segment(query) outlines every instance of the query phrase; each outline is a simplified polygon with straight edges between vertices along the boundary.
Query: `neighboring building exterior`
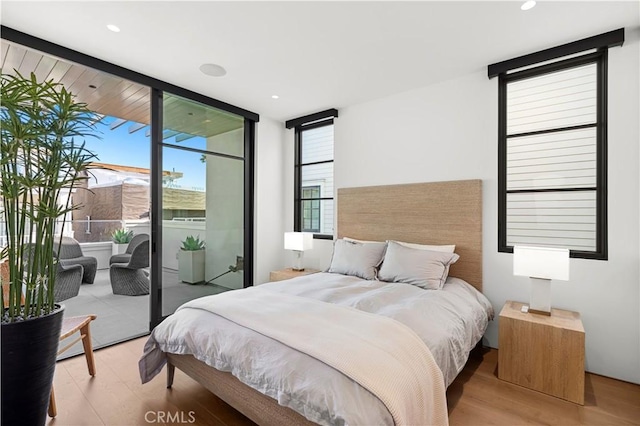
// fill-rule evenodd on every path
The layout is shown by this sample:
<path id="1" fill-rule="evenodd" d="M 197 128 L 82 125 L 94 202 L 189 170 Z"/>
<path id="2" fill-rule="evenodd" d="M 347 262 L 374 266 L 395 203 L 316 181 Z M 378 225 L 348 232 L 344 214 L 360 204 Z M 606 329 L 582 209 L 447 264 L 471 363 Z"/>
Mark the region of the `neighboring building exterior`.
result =
<path id="1" fill-rule="evenodd" d="M 150 169 L 102 163 L 92 163 L 85 185 L 86 190 L 79 189 L 74 192 L 73 202 L 81 207 L 73 212 L 73 230 L 74 238 L 81 242 L 109 241 L 113 231 L 124 226 L 124 221 L 136 221 L 145 222 L 149 221 L 150 201 Z M 181 177 L 183 173 L 164 171 L 163 208 L 163 220 L 170 220 L 177 218 L 205 218 L 205 192 L 176 188 L 174 182 Z"/>

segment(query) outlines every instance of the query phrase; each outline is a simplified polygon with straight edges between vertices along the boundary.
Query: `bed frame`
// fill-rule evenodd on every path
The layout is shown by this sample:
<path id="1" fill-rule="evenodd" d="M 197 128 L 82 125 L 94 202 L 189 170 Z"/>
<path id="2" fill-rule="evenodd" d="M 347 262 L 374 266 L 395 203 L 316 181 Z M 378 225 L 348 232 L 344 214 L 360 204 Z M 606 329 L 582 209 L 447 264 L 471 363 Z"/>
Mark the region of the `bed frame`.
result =
<path id="1" fill-rule="evenodd" d="M 349 237 L 358 239 L 379 241 L 394 240 L 425 244 L 456 244 L 456 251 L 461 257 L 457 263 L 451 266 L 450 275 L 464 279 L 482 292 L 482 180 L 464 180 L 458 181 L 364 187 L 338 189 L 337 203 L 338 207 L 337 222 L 338 237 Z M 278 405 L 277 401 L 245 385 L 230 373 L 217 370 L 189 355 L 168 354 L 167 387 L 171 387 L 176 366 L 228 404 L 259 425 L 289 426 L 314 424 L 292 409 Z"/>

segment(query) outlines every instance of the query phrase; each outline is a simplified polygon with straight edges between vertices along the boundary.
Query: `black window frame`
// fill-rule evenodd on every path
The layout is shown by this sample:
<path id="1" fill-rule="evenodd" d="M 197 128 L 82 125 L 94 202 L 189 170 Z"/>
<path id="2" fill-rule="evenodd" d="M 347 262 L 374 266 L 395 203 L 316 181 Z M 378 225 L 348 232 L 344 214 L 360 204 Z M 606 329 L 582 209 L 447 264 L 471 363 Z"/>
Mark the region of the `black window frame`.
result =
<path id="1" fill-rule="evenodd" d="M 316 162 L 303 163 L 302 158 L 302 134 L 306 131 L 323 127 L 334 125 L 334 119 L 333 118 L 324 119 L 307 124 L 302 124 L 295 126 L 295 147 L 294 182 L 294 231 L 299 232 L 303 232 L 302 221 L 302 203 L 306 201 L 319 201 L 334 200 L 334 197 L 322 197 L 304 198 L 302 195 L 303 186 L 302 177 L 302 168 L 306 166 L 322 164 L 334 163 L 334 156 L 329 160 L 318 161 Z M 318 232 L 314 232 L 314 239 L 333 239 L 333 234 L 325 234 Z"/>
<path id="2" fill-rule="evenodd" d="M 609 48 L 623 45 L 625 38 L 625 28 L 619 28 L 615 30 L 489 65 L 487 69 L 489 79 L 499 76 L 498 99 L 498 215 L 498 252 L 513 253 L 513 247 L 506 244 L 506 201 L 507 197 L 506 182 L 506 163 L 507 159 L 506 140 L 506 82 L 524 78 L 540 71 L 550 72 L 554 67 L 558 67 L 592 58 L 598 61 L 597 79 L 597 94 L 598 100 L 597 113 L 596 192 L 597 196 L 596 203 L 596 251 L 570 250 L 570 257 L 603 260 L 608 260 L 607 205 L 607 84 L 607 61 Z M 522 68 L 522 71 L 508 72 Z M 596 53 L 586 53 L 593 49 Z"/>
<path id="3" fill-rule="evenodd" d="M 334 197 L 323 197 L 304 199 L 302 197 L 302 166 L 334 162 L 334 154 L 331 160 L 309 163 L 302 163 L 302 134 L 305 130 L 309 130 L 330 125 L 334 125 L 334 118 L 338 118 L 338 110 L 334 108 L 285 121 L 285 126 L 288 130 L 294 128 L 295 132 L 294 143 L 295 148 L 294 159 L 294 231 L 301 232 L 302 226 L 301 222 L 302 206 L 302 201 L 311 200 L 319 200 L 320 202 L 324 200 L 334 200 Z M 333 240 L 333 234 L 314 233 L 314 239 L 322 239 Z"/>
<path id="4" fill-rule="evenodd" d="M 513 253 L 513 246 L 507 245 L 507 196 L 511 193 L 558 192 L 583 191 L 596 191 L 596 251 L 570 250 L 570 257 L 577 258 L 604 260 L 608 259 L 607 228 L 607 61 L 608 51 L 605 47 L 594 52 L 510 73 L 500 73 L 499 78 L 498 94 L 499 98 L 498 123 L 499 121 L 498 162 L 499 173 L 498 178 L 498 252 Z M 507 85 L 513 82 L 591 64 L 596 64 L 597 84 L 596 82 L 597 102 L 596 123 L 564 127 L 507 135 Z M 596 187 L 511 190 L 507 190 L 507 139 L 510 138 L 560 132 L 596 127 Z"/>

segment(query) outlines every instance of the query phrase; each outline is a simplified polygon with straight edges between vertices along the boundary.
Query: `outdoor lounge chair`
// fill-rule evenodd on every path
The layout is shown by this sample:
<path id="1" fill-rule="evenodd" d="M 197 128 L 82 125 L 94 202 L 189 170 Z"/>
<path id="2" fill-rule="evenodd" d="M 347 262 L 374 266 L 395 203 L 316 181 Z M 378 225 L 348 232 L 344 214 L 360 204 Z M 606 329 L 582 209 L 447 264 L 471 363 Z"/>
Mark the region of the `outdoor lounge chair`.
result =
<path id="1" fill-rule="evenodd" d="M 84 267 L 80 264 L 71 264 L 67 265 L 63 264 L 59 261 L 56 266 L 56 279 L 54 289 L 54 298 L 55 302 L 60 302 L 78 295 L 81 286 L 84 273 Z M 23 259 L 26 268 L 32 258 L 36 245 L 34 244 L 27 244 L 25 256 Z"/>
<path id="2" fill-rule="evenodd" d="M 56 273 L 56 280 L 54 288 L 54 298 L 55 302 L 59 302 L 77 296 L 79 292 L 83 279 L 84 269 L 81 264 L 64 265 L 58 262 Z"/>
<path id="3" fill-rule="evenodd" d="M 94 257 L 84 256 L 80 245 L 77 240 L 69 237 L 63 237 L 60 248 L 59 259 L 60 264 L 66 267 L 66 266 L 79 264 L 83 266 L 84 272 L 82 282 L 93 285 L 97 269 L 97 259 Z"/>
<path id="4" fill-rule="evenodd" d="M 113 263 L 110 267 L 110 278 L 113 294 L 134 296 L 149 294 L 149 273 L 143 269 L 149 267 L 149 239 L 137 245 L 132 252 L 128 263 Z"/>
<path id="5" fill-rule="evenodd" d="M 133 251 L 141 242 L 149 240 L 149 234 L 138 234 L 133 236 L 132 240 L 129 243 L 126 249 L 125 253 L 120 254 L 112 255 L 110 259 L 110 265 L 116 263 L 128 263 L 131 257 Z"/>

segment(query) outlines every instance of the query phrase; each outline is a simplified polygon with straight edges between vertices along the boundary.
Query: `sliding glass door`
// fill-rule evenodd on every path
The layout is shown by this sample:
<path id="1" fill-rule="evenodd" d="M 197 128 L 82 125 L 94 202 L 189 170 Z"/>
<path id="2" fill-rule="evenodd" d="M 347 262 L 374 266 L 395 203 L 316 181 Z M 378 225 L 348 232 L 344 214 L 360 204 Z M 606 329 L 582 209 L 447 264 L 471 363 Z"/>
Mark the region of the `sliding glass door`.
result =
<path id="1" fill-rule="evenodd" d="M 200 103 L 170 94 L 164 93 L 162 97 L 162 140 L 159 148 L 162 165 L 160 195 L 161 221 L 161 280 L 157 281 L 161 310 L 159 319 L 173 313 L 178 306 L 192 299 L 244 287 L 244 240 L 245 208 L 244 204 L 245 182 L 245 122 L 244 118 Z"/>
<path id="2" fill-rule="evenodd" d="M 71 303 L 77 303 L 79 313 L 90 311 L 84 301 L 95 296 L 95 306 L 104 306 L 110 299 L 115 311 L 98 315 L 93 337 L 95 347 L 114 342 L 113 336 L 98 339 L 102 323 L 106 332 L 118 331 L 115 341 L 132 337 L 128 330 L 135 326 L 134 334 L 142 333 L 152 328 L 184 302 L 200 296 L 252 285 L 253 261 L 253 170 L 255 123 L 260 119 L 258 114 L 29 35 L 3 26 L 1 68 L 7 72 L 15 68 L 26 76 L 33 70 L 39 78 L 61 83 L 96 113 L 96 121 L 104 126 L 105 137 L 94 146 L 87 146 L 100 155 L 100 161 L 93 164 L 87 199 L 80 200 L 80 191 L 73 198 L 85 206 L 73 214 L 73 224 L 65 229 L 76 237 L 86 255 L 97 257 L 99 271 L 94 285 L 81 286 L 79 297 L 65 301 L 68 312 L 72 312 Z M 137 234 L 150 234 L 151 256 L 150 275 L 150 295 L 137 297 L 113 294 L 110 280 L 111 230 L 123 226 Z M 184 241 L 191 248 L 198 248 L 198 241 L 204 242 L 205 251 L 181 250 Z"/>

